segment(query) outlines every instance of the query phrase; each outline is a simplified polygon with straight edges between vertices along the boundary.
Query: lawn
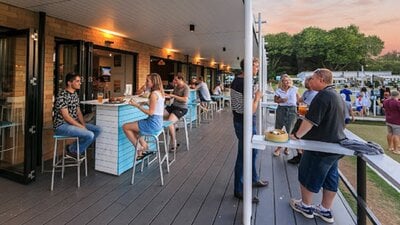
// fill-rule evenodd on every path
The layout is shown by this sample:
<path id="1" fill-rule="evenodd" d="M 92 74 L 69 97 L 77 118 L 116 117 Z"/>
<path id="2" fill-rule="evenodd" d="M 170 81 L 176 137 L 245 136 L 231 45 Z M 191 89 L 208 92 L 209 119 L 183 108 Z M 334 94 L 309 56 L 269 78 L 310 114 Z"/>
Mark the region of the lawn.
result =
<path id="1" fill-rule="evenodd" d="M 400 224 L 400 194 L 383 180 L 376 173 L 370 169 L 367 169 L 367 203 L 378 218 L 382 224 Z M 383 123 L 375 123 L 357 122 L 349 125 L 347 128 L 354 133 L 365 140 L 373 141 L 381 145 L 385 149 L 385 153 L 397 161 L 400 162 L 400 155 L 396 155 L 386 150 L 388 147 L 386 137 L 387 132 L 386 127 Z M 350 181 L 355 188 L 356 186 L 356 157 L 345 157 L 340 164 L 340 169 Z M 353 209 L 355 209 L 355 200 L 345 191 L 345 187 L 341 184 L 341 189 L 349 202 Z"/>

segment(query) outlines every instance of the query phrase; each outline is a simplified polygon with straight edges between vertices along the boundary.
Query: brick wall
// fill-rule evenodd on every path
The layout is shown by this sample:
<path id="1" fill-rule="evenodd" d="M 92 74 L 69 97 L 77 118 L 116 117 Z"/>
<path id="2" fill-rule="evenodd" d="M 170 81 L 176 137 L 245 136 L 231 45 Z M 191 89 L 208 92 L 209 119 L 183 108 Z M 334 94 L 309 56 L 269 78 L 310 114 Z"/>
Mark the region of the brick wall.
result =
<path id="1" fill-rule="evenodd" d="M 52 132 L 48 132 L 52 127 L 52 111 L 53 87 L 54 83 L 53 79 L 54 75 L 53 73 L 54 69 L 53 57 L 55 45 L 55 37 L 74 40 L 83 40 L 88 42 L 92 42 L 96 45 L 104 46 L 105 40 L 112 40 L 114 43 L 110 47 L 117 49 L 138 53 L 137 62 L 137 76 L 136 85 L 144 84 L 146 75 L 150 72 L 150 56 L 166 58 L 168 54 L 173 56 L 170 58 L 179 61 L 185 62 L 185 56 L 178 53 L 168 53 L 164 50 L 147 44 L 121 37 L 110 35 L 98 30 L 82 26 L 77 24 L 62 20 L 53 17 L 47 16 L 46 21 L 45 63 L 44 68 L 44 82 L 43 119 L 44 133 L 43 149 L 47 158 L 51 157 L 50 152 L 52 148 L 50 138 Z M 38 28 L 39 17 L 38 13 L 8 5 L 0 2 L 0 26 L 16 29 Z"/>

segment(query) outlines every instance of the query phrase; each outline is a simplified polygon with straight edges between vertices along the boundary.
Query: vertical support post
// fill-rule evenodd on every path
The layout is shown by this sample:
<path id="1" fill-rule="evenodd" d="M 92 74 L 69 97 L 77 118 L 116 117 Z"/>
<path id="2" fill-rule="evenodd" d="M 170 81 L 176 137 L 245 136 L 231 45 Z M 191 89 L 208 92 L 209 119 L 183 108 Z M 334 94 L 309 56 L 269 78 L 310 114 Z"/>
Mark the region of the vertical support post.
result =
<path id="1" fill-rule="evenodd" d="M 245 10 L 245 42 L 244 73 L 244 124 L 243 139 L 244 137 L 243 146 L 243 187 L 243 225 L 251 225 L 252 206 L 251 202 L 252 196 L 252 184 L 251 186 L 252 172 L 251 168 L 252 162 L 252 152 L 251 148 L 252 126 L 252 76 L 253 78 L 252 69 L 253 47 L 253 27 L 252 4 L 252 0 L 244 0 Z"/>
<path id="2" fill-rule="evenodd" d="M 268 54 L 266 48 L 267 42 L 266 44 L 265 38 L 262 39 L 263 53 L 263 65 L 262 63 L 263 67 L 263 74 L 264 78 L 263 78 L 265 86 L 268 86 L 268 56 L 267 56 Z"/>
<path id="3" fill-rule="evenodd" d="M 357 159 L 357 192 L 358 198 L 364 200 L 362 201 L 366 202 L 366 194 L 367 190 L 366 189 L 366 163 L 362 158 L 358 156 Z M 360 204 L 358 202 L 357 207 L 357 224 L 360 225 L 366 225 L 366 211 L 364 207 Z"/>
<path id="4" fill-rule="evenodd" d="M 264 93 L 264 89 L 263 70 L 263 60 L 262 62 L 263 55 L 262 36 L 261 27 L 262 23 L 261 18 L 261 13 L 258 13 L 258 33 L 259 61 L 260 62 L 259 71 L 258 75 L 259 87 L 258 87 L 261 92 Z M 258 134 L 262 134 L 262 128 L 263 114 L 262 107 L 259 107 L 258 112 Z"/>
<path id="5" fill-rule="evenodd" d="M 42 12 L 39 12 L 39 18 L 38 41 L 38 72 L 37 76 L 38 80 L 38 85 L 37 94 L 38 92 L 37 101 L 37 105 L 34 110 L 37 112 L 37 116 L 35 119 L 37 127 L 38 132 L 37 133 L 36 143 L 37 149 L 36 154 L 36 162 L 40 162 L 43 164 L 42 160 L 43 154 L 42 142 L 43 130 L 43 111 L 44 87 L 44 72 L 45 58 L 46 24 L 46 13 Z M 32 165 L 36 166 L 38 163 L 33 163 Z M 32 159 L 35 158 L 33 155 Z"/>

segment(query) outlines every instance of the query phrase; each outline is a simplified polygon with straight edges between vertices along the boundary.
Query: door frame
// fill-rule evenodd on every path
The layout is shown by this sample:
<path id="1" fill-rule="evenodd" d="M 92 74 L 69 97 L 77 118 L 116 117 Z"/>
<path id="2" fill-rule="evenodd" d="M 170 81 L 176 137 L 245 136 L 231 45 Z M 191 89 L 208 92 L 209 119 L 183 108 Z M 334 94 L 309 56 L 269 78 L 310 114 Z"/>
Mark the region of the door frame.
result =
<path id="1" fill-rule="evenodd" d="M 25 124 L 23 124 L 25 132 L 24 139 L 24 156 L 23 169 L 22 173 L 15 171 L 0 169 L 0 176 L 2 176 L 24 184 L 34 181 L 36 177 L 36 161 L 38 149 L 37 143 L 38 135 L 36 131 L 38 112 L 34 110 L 37 108 L 39 95 L 38 80 L 38 36 L 36 31 L 32 28 L 29 29 L 13 30 L 0 33 L 0 37 L 25 37 L 27 41 L 26 52 L 26 60 L 27 64 L 26 68 L 25 89 Z"/>

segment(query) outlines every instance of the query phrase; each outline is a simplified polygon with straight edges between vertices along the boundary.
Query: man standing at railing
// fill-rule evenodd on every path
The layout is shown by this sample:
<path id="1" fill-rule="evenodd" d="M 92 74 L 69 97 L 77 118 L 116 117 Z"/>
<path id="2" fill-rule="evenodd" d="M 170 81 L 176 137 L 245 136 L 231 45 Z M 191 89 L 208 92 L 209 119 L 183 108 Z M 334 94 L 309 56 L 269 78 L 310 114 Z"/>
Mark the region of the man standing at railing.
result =
<path id="1" fill-rule="evenodd" d="M 290 206 L 296 211 L 300 213 L 307 218 L 314 218 L 314 215 L 319 217 L 329 223 L 333 223 L 334 219 L 331 210 L 332 205 L 338 189 L 339 176 L 338 171 L 338 160 L 344 156 L 339 154 L 309 151 L 305 150 L 298 169 L 298 178 L 300 183 L 301 195 L 301 199 L 291 199 Z M 291 135 L 291 139 L 301 139 L 314 140 L 333 143 L 337 143 L 345 138 L 344 130 L 345 126 L 345 107 L 344 102 L 341 97 L 336 91 L 332 82 L 333 78 L 331 70 L 326 69 L 316 69 L 308 83 L 312 90 L 318 91 L 312 102 L 306 115 L 297 132 Z M 323 187 L 323 195 L 321 203 L 316 206 L 313 205 L 313 194 L 319 192 Z"/>
<path id="2" fill-rule="evenodd" d="M 244 108 L 244 72 L 236 76 L 231 85 L 231 97 L 234 127 L 236 135 L 238 139 L 238 150 L 236 162 L 235 166 L 234 189 L 234 196 L 239 199 L 243 199 L 243 133 L 244 125 L 243 127 L 244 120 L 243 116 Z M 255 165 L 257 153 L 257 149 L 253 149 L 252 168 L 252 181 L 254 187 L 265 187 L 268 185 L 268 181 L 261 180 L 259 179 Z M 254 97 L 252 106 L 253 118 L 253 125 L 252 130 L 254 135 L 256 132 L 256 122 L 255 113 L 260 100 L 262 96 L 262 94 L 259 90 L 255 90 Z M 255 58 L 253 60 L 253 74 L 257 74 L 259 66 L 259 61 Z M 253 197 L 252 203 L 258 203 L 259 201 L 258 197 Z M 244 60 L 242 60 L 240 64 L 242 71 L 244 70 Z"/>

